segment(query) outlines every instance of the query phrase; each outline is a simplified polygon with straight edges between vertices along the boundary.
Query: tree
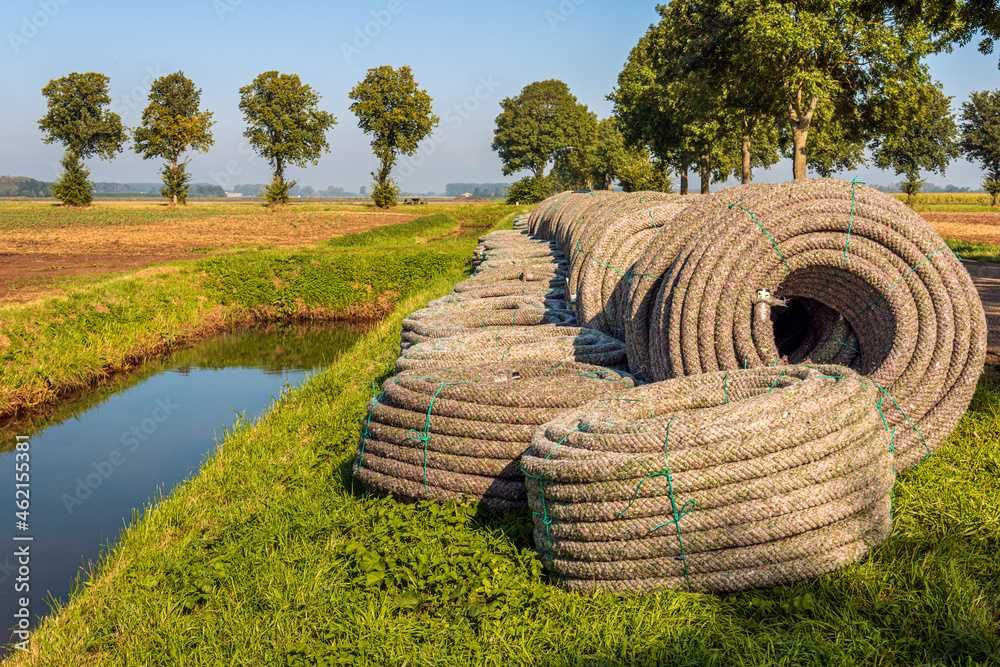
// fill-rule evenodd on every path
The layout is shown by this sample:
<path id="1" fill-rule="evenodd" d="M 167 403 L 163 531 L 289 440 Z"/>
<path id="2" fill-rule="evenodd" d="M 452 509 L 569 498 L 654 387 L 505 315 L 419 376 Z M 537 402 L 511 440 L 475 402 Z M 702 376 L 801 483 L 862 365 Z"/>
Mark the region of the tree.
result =
<path id="1" fill-rule="evenodd" d="M 616 177 L 625 192 L 648 191 L 671 192 L 672 186 L 668 166 L 659 160 L 653 159 L 645 147 L 638 148 L 627 148 L 623 157 L 616 167 Z"/>
<path id="2" fill-rule="evenodd" d="M 980 163 L 986 174 L 983 184 L 985 189 L 991 196 L 991 205 L 996 206 L 1000 197 L 1000 90 L 972 92 L 968 101 L 963 104 L 961 116 L 961 148 L 968 160 Z"/>
<path id="3" fill-rule="evenodd" d="M 558 191 L 560 185 L 554 176 L 537 176 L 531 175 L 518 180 L 510 186 L 507 197 L 507 204 L 524 204 L 540 202 Z"/>
<path id="4" fill-rule="evenodd" d="M 419 144 L 439 122 L 439 118 L 433 113 L 431 96 L 419 87 L 409 66 L 394 68 L 388 65 L 369 69 L 364 79 L 351 90 L 350 97 L 354 101 L 350 108 L 358 118 L 358 127 L 372 136 L 371 144 L 374 153 L 380 162 L 379 170 L 372 174 L 375 183 L 371 197 L 377 206 L 385 209 L 395 203 L 399 191 L 389 177 L 399 155 L 414 155 Z"/>
<path id="5" fill-rule="evenodd" d="M 891 116 L 879 122 L 882 127 L 891 127 L 893 119 L 897 120 L 896 128 L 876 140 L 872 145 L 875 164 L 881 169 L 891 169 L 898 175 L 902 175 L 905 192 L 911 205 L 924 182 L 920 175 L 922 170 L 934 171 L 944 175 L 948 164 L 960 154 L 957 129 L 951 107 L 951 98 L 945 95 L 937 82 L 929 81 L 922 85 L 912 86 L 903 91 L 898 91 L 889 98 L 893 103 L 879 108 L 877 112 Z"/>
<path id="6" fill-rule="evenodd" d="M 602 133 L 602 128 L 595 115 L 582 104 L 568 111 L 575 116 L 573 123 L 576 128 L 577 138 L 573 145 L 569 145 L 555 153 L 551 175 L 566 189 L 605 189 L 611 185 L 605 183 L 603 170 L 609 166 L 600 164 L 603 156 L 599 154 L 609 147 L 601 144 L 609 140 L 606 132 Z"/>
<path id="7" fill-rule="evenodd" d="M 688 171 L 695 166 L 700 176 L 702 192 L 708 192 L 711 180 L 724 180 L 738 168 L 737 153 L 741 144 L 732 111 L 725 108 L 726 91 L 717 66 L 722 59 L 713 59 L 714 65 L 701 67 L 695 59 L 708 57 L 693 52 L 699 34 L 704 32 L 703 17 L 688 13 L 698 4 L 690 0 L 676 0 L 668 6 L 660 6 L 661 21 L 649 29 L 632 51 L 619 77 L 617 86 L 610 96 L 628 144 L 636 148 L 647 147 L 658 161 L 675 169 L 680 174 L 680 194 L 688 194 Z"/>
<path id="8" fill-rule="evenodd" d="M 550 162 L 554 162 L 560 152 L 579 149 L 587 145 L 588 116 L 589 112 L 572 94 L 564 82 L 556 80 L 546 80 L 532 83 L 523 88 L 519 95 L 501 100 L 501 112 L 497 117 L 492 147 L 499 155 L 505 176 L 524 170 L 530 170 L 536 179 L 543 177 Z"/>
<path id="9" fill-rule="evenodd" d="M 337 122 L 332 114 L 319 109 L 320 96 L 308 85 L 302 83 L 298 75 L 268 71 L 259 75 L 248 85 L 240 88 L 240 107 L 247 125 L 244 135 L 257 153 L 268 161 L 273 170 L 273 181 L 264 191 L 265 198 L 273 205 L 288 202 L 290 189 L 295 185 L 294 181 L 285 181 L 285 171 L 288 165 L 303 167 L 317 164 L 322 154 L 330 150 L 326 134 Z"/>
<path id="10" fill-rule="evenodd" d="M 108 77 L 98 72 L 72 73 L 49 82 L 41 91 L 47 99 L 48 111 L 38 122 L 45 144 L 58 142 L 64 145 L 65 151 L 62 161 L 64 172 L 53 186 L 53 194 L 66 205 L 83 206 L 92 202 L 93 187 L 82 161 L 95 156 L 110 160 L 121 152 L 127 137 L 127 132 L 119 116 L 108 109 L 111 102 Z"/>
<path id="11" fill-rule="evenodd" d="M 839 124 L 838 128 L 848 145 L 863 142 L 888 130 L 875 124 L 868 114 L 870 106 L 928 77 L 922 58 L 936 48 L 929 30 L 921 21 L 899 25 L 882 16 L 860 13 L 858 0 L 816 0 L 806 3 L 783 0 L 736 0 L 725 5 L 739 27 L 734 39 L 744 57 L 744 76 L 757 88 L 769 88 L 779 91 L 792 144 L 793 176 L 797 180 L 806 178 L 809 155 L 808 141 L 814 118 L 823 113 Z M 847 122 L 861 118 L 866 122 Z"/>
<path id="12" fill-rule="evenodd" d="M 189 187 L 190 177 L 186 171 L 186 161 L 180 161 L 187 150 L 207 151 L 213 144 L 211 129 L 213 122 L 211 112 L 200 110 L 201 91 L 181 71 L 155 79 L 148 97 L 149 101 L 143 113 L 142 123 L 133 133 L 135 151 L 146 159 L 161 158 L 167 161 L 161 173 L 164 184 L 162 195 L 170 199 L 173 205 L 186 203 Z"/>

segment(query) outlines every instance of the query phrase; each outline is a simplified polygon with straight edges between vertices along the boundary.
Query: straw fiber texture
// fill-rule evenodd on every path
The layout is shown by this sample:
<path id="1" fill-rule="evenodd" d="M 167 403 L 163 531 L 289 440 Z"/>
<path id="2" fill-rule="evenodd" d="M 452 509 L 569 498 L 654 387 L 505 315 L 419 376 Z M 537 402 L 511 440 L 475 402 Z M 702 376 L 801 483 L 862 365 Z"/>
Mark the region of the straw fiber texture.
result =
<path id="1" fill-rule="evenodd" d="M 890 523 L 889 495 L 894 479 L 889 437 L 874 407 L 877 391 L 872 384 L 843 366 L 792 367 L 715 372 L 651 384 L 565 412 L 538 429 L 522 462 L 533 520 L 535 542 L 548 568 L 565 587 L 575 590 L 641 591 L 666 587 L 702 591 L 733 591 L 792 582 L 815 576 L 860 559 L 888 534 Z"/>
<path id="2" fill-rule="evenodd" d="M 542 325 L 535 327 L 517 327 L 466 334 L 431 340 L 408 347 L 397 361 L 397 370 L 463 367 L 488 363 L 532 360 L 551 363 L 569 361 L 621 368 L 626 365 L 624 343 L 596 330 L 569 326 Z"/>
<path id="3" fill-rule="evenodd" d="M 524 506 L 526 501 L 523 480 L 516 463 L 530 442 L 536 428 L 566 410 L 596 398 L 617 395 L 633 386 L 633 380 L 625 373 L 576 362 L 549 363 L 529 361 L 445 369 L 403 371 L 384 383 L 381 395 L 373 400 L 354 467 L 354 476 L 370 489 L 409 499 L 471 497 L 493 510 L 504 511 Z"/>

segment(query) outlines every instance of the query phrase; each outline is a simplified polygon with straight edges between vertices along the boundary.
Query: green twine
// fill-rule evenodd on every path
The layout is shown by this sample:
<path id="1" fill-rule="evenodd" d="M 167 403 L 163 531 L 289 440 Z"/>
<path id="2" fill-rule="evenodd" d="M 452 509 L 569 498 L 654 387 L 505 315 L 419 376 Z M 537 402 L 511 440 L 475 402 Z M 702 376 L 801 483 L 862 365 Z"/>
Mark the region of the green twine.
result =
<path id="1" fill-rule="evenodd" d="M 382 394 L 376 382 L 371 383 L 372 394 L 369 401 L 366 418 L 364 422 L 358 454 L 356 461 L 356 467 L 360 468 L 364 467 L 365 461 L 365 454 L 367 438 L 371 435 L 370 430 L 370 425 L 374 410 L 377 406 L 381 399 Z"/>
<path id="2" fill-rule="evenodd" d="M 679 505 L 674 492 L 672 474 L 669 463 L 669 436 L 674 422 L 672 418 L 666 425 L 664 440 L 664 467 L 646 474 L 638 483 L 632 498 L 626 507 L 616 514 L 616 518 L 620 518 L 634 505 L 644 484 L 647 480 L 662 476 L 666 481 L 671 510 L 671 516 L 670 520 L 660 523 L 648 531 L 649 535 L 668 525 L 673 524 L 677 538 L 678 546 L 678 554 L 675 559 L 682 561 L 682 573 L 689 591 L 691 590 L 686 554 L 683 539 L 683 533 L 680 523 L 683 518 L 697 507 L 697 500 L 690 499 Z"/>
<path id="3" fill-rule="evenodd" d="M 781 251 L 775 238 L 763 223 L 760 222 L 755 213 L 754 213 L 742 205 L 735 202 L 731 202 L 727 205 L 729 209 L 737 208 L 745 213 L 748 217 L 755 225 L 760 233 L 762 233 L 770 242 L 773 249 L 787 269 L 788 265 L 787 260 Z"/>
<path id="4" fill-rule="evenodd" d="M 890 401 L 895 409 L 902 415 L 907 424 L 917 435 L 924 449 L 924 453 L 921 462 L 930 456 L 931 450 L 925 436 L 919 426 L 902 407 L 900 403 L 895 399 L 887 389 L 873 380 L 868 380 L 880 391 L 882 403 L 875 406 L 880 412 L 880 416 L 884 415 L 882 407 L 886 398 Z M 893 436 L 893 451 L 895 451 L 895 437 Z"/>
<path id="5" fill-rule="evenodd" d="M 431 422 L 431 416 L 434 404 L 440 394 L 446 387 L 464 384 L 464 382 L 441 382 L 433 393 L 426 410 L 423 431 L 419 432 L 414 429 L 408 431 L 407 441 L 417 442 L 421 444 L 423 449 L 422 470 L 424 492 L 426 493 L 429 489 L 428 478 L 428 448 L 432 437 L 430 432 Z"/>
<path id="6" fill-rule="evenodd" d="M 787 374 L 787 370 L 783 370 L 769 383 L 768 392 L 769 394 L 777 386 L 781 379 L 783 377 Z"/>
<path id="7" fill-rule="evenodd" d="M 522 462 L 518 466 L 525 477 L 535 480 L 538 484 L 538 497 L 542 511 L 532 510 L 532 517 L 539 519 L 542 524 L 545 540 L 543 559 L 551 563 L 554 558 L 554 541 L 551 531 L 553 520 L 549 513 L 545 493 L 546 483 L 552 480 L 541 474 L 536 475 L 528 471 Z M 565 443 L 574 432 L 586 432 L 590 430 L 590 425 L 579 420 L 575 429 L 564 435 L 543 459 L 550 460 L 555 454 L 557 449 L 565 444 Z"/>
<path id="8" fill-rule="evenodd" d="M 853 228 L 856 210 L 856 184 L 864 184 L 864 182 L 858 180 L 856 176 L 851 179 L 851 205 L 849 222 L 847 230 L 843 255 L 845 259 L 848 254 L 848 250 Z"/>

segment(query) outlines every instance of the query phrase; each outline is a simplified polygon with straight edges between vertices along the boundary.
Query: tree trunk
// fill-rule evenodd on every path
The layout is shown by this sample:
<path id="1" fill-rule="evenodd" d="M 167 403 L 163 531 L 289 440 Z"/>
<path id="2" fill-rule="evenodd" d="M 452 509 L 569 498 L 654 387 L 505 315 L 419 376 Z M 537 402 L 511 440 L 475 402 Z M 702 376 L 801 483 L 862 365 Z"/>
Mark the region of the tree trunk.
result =
<path id="1" fill-rule="evenodd" d="M 169 167 L 174 179 L 176 185 L 177 168 L 177 161 L 172 161 Z M 171 203 L 172 207 L 177 207 L 178 201 L 175 185 L 171 194 Z"/>
<path id="2" fill-rule="evenodd" d="M 819 101 L 817 96 L 810 98 L 807 106 L 803 108 L 802 94 L 800 89 L 793 103 L 789 101 L 789 114 L 792 126 L 793 140 L 793 179 L 797 181 L 807 180 L 807 154 L 806 150 L 808 135 L 812 119 Z"/>
<path id="3" fill-rule="evenodd" d="M 752 180 L 751 138 L 749 134 L 745 134 L 742 138 L 742 159 L 741 180 L 743 184 L 749 184 Z"/>
<path id="4" fill-rule="evenodd" d="M 680 195 L 687 195 L 689 191 L 688 170 L 686 166 L 680 170 Z"/>
<path id="5" fill-rule="evenodd" d="M 808 127 L 802 127 L 797 123 L 793 128 L 793 179 L 796 181 L 802 181 L 807 179 L 807 162 L 806 145 L 808 137 Z"/>
<path id="6" fill-rule="evenodd" d="M 710 194 L 710 181 L 711 175 L 709 158 L 707 155 L 703 155 L 700 159 L 699 164 L 700 188 L 701 194 Z"/>

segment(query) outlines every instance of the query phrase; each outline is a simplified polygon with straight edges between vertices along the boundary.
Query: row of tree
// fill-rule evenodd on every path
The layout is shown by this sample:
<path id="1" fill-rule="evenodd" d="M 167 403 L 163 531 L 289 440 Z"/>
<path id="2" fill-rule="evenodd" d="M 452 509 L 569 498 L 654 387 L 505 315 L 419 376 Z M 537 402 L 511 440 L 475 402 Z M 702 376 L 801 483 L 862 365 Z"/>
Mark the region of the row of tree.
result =
<path id="1" fill-rule="evenodd" d="M 533 173 L 511 191 L 526 198 L 560 187 L 608 187 L 614 178 L 626 188 L 645 187 L 652 176 L 663 182 L 670 171 L 679 175 L 681 192 L 686 194 L 689 171 L 697 171 L 704 193 L 712 182 L 735 177 L 749 183 L 755 168 L 769 167 L 783 157 L 791 157 L 794 179 L 805 179 L 809 169 L 822 176 L 855 168 L 868 160 L 903 177 L 907 193 L 919 192 L 922 171 L 943 172 L 950 161 L 962 154 L 982 165 L 986 173 L 985 188 L 996 198 L 1000 193 L 1000 91 L 974 92 L 962 109 L 960 131 L 948 98 L 926 68 L 925 56 L 982 33 L 981 49 L 988 53 L 1000 27 L 1000 9 L 993 0 L 958 0 L 948 3 L 858 0 L 727 0 L 676 0 L 657 8 L 660 18 L 635 45 L 610 96 L 615 116 L 600 122 L 559 81 L 530 83 L 517 97 L 503 100 L 493 144 L 508 174 L 527 169 Z M 629 181 L 641 173 L 638 185 Z"/>
<path id="2" fill-rule="evenodd" d="M 87 205 L 92 201 L 93 187 L 83 160 L 97 157 L 109 160 L 120 154 L 131 137 L 134 150 L 145 159 L 162 159 L 162 194 L 174 205 L 185 203 L 191 186 L 185 155 L 191 151 L 207 152 L 214 142 L 212 112 L 201 109 L 201 90 L 181 71 L 154 80 L 140 125 L 130 131 L 110 108 L 109 78 L 101 73 L 72 73 L 48 83 L 41 91 L 47 100 L 47 113 L 38 121 L 45 143 L 62 143 L 65 149 L 62 174 L 51 190 L 65 205 Z M 286 168 L 314 164 L 330 149 L 327 135 L 336 123 L 335 116 L 319 108 L 320 96 L 297 75 L 270 71 L 258 75 L 249 85 L 240 88 L 240 109 L 246 124 L 244 135 L 254 151 L 269 162 L 274 176 L 263 195 L 272 204 L 286 203 L 296 182 L 286 179 Z M 395 203 L 399 191 L 390 174 L 400 154 L 411 155 L 438 123 L 429 94 L 419 87 L 409 66 L 394 68 L 388 65 L 372 68 L 350 92 L 351 109 L 358 119 L 358 126 L 372 137 L 371 144 L 379 164 L 371 197 L 378 206 L 387 207 Z"/>

